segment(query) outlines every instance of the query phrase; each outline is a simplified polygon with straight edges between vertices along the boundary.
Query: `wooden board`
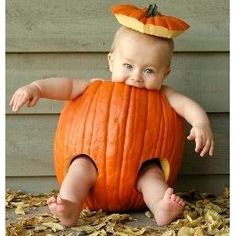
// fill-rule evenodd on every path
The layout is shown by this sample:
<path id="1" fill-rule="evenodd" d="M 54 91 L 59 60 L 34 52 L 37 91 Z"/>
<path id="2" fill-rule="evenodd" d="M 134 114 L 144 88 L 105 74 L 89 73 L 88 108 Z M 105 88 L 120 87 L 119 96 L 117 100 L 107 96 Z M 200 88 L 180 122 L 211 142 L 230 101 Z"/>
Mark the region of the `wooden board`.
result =
<path id="1" fill-rule="evenodd" d="M 111 13 L 111 8 L 114 4 L 123 3 L 127 3 L 127 1 L 111 1 L 105 0 L 97 2 L 90 0 L 85 1 L 77 0 L 63 1 L 53 0 L 48 1 L 42 0 L 6 0 L 6 48 L 7 52 L 104 52 L 109 50 L 114 33 L 119 26 L 116 20 Z M 229 1 L 225 0 L 192 0 L 191 3 L 187 0 L 178 0 L 178 3 L 171 0 L 163 0 L 158 2 L 160 11 L 168 15 L 180 17 L 191 25 L 191 29 L 181 36 L 176 39 L 176 51 L 229 51 Z M 147 6 L 154 1 L 130 0 L 129 3 L 134 3 L 141 7 Z"/>
<path id="2" fill-rule="evenodd" d="M 53 160 L 53 139 L 57 121 L 58 115 L 21 115 L 17 116 L 13 115 L 8 115 L 6 121 L 6 172 L 7 176 L 50 176 L 54 175 Z M 210 115 L 210 117 L 215 135 L 215 158 L 199 158 L 194 152 L 194 144 L 187 142 L 186 145 L 183 166 L 181 173 L 190 175 L 197 174 L 229 174 L 229 113 L 221 114 L 215 113 Z"/>
<path id="3" fill-rule="evenodd" d="M 215 53 L 175 53 L 172 63 L 172 72 L 165 82 L 177 90 L 192 98 L 202 105 L 205 110 L 209 112 L 229 112 L 229 53 Z M 44 54 L 45 53 L 33 54 L 8 54 L 6 62 L 6 111 L 9 115 L 11 112 L 8 104 L 13 93 L 17 88 L 26 84 L 43 78 L 64 76 L 78 78 L 85 78 L 87 79 L 95 77 L 109 78 L 110 74 L 107 63 L 107 57 L 106 53 L 64 53 L 58 54 L 54 53 Z M 22 110 L 23 113 L 59 113 L 63 104 L 60 102 L 41 100 L 36 107 Z"/>

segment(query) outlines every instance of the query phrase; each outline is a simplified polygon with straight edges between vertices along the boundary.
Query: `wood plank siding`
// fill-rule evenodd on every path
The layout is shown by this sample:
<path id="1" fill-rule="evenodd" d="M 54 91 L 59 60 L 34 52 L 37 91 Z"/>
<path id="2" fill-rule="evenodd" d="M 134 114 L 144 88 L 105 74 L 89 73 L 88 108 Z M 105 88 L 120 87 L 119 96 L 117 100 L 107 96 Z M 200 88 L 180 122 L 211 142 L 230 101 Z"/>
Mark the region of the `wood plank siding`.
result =
<path id="1" fill-rule="evenodd" d="M 119 3 L 128 3 L 124 1 L 60 0 L 6 0 L 6 176 L 6 186 L 31 191 L 47 191 L 57 187 L 55 177 L 53 165 L 53 139 L 57 121 L 63 102 L 53 101 L 42 99 L 35 108 L 24 108 L 21 113 L 16 114 L 11 111 L 8 104 L 13 92 L 19 87 L 36 80 L 51 77 L 65 76 L 77 78 L 110 78 L 107 62 L 107 57 L 114 33 L 119 26 L 110 10 L 112 5 Z M 216 146 L 214 158 L 199 158 L 194 152 L 194 143 L 186 142 L 184 158 L 179 178 L 176 185 L 178 190 L 187 190 L 193 188 L 218 194 L 229 181 L 229 25 L 229 0 L 178 0 L 178 4 L 172 0 L 162 0 L 158 2 L 160 11 L 166 14 L 177 16 L 183 19 L 192 26 L 189 30 L 175 40 L 175 51 L 172 64 L 172 71 L 168 78 L 166 83 L 200 103 L 209 115 L 214 133 Z M 132 0 L 127 2 L 141 6 L 147 5 L 153 1 Z M 191 127 L 186 124 L 186 134 Z"/>

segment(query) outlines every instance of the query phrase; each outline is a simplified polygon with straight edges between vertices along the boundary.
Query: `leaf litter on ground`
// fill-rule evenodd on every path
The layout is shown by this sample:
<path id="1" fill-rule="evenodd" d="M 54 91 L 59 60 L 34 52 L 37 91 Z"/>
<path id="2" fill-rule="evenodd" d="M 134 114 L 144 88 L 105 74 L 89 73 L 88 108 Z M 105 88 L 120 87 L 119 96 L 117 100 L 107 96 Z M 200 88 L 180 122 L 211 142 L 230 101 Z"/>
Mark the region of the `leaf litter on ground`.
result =
<path id="1" fill-rule="evenodd" d="M 122 213 L 117 213 L 109 214 L 101 210 L 97 211 L 92 211 L 85 209 L 81 211 L 80 218 L 76 227 L 64 227 L 56 217 L 46 212 L 41 213 L 36 210 L 42 207 L 46 207 L 47 198 L 58 193 L 54 190 L 50 193 L 35 194 L 27 193 L 23 193 L 18 190 L 12 190 L 8 189 L 6 192 L 6 206 L 7 218 L 15 218 L 7 221 L 6 228 L 6 236 L 29 236 L 33 235 L 46 236 L 69 236 L 90 235 L 95 236 L 112 235 L 123 236 L 128 235 L 133 236 L 137 235 L 164 236 L 205 236 L 212 235 L 225 236 L 229 235 L 230 224 L 229 217 L 229 188 L 225 187 L 223 193 L 217 197 L 211 194 L 194 191 L 177 194 L 186 200 L 186 205 L 185 209 L 182 215 L 170 224 L 164 227 L 152 226 L 134 226 L 129 223 L 138 219 L 132 218 L 130 214 Z M 151 212 L 147 211 L 143 213 L 147 219 L 153 222 L 154 220 Z M 29 214 L 27 209 L 33 209 L 34 214 Z M 7 215 L 9 211 L 14 211 L 12 216 Z"/>

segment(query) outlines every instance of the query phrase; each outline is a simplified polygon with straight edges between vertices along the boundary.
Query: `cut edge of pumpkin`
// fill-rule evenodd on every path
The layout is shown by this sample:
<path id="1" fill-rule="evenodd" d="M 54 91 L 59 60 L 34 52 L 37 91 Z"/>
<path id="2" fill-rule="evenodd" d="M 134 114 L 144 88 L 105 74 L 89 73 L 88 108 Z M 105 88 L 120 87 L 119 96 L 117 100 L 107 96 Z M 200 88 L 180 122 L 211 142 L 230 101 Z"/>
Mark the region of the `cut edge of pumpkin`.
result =
<path id="1" fill-rule="evenodd" d="M 167 159 L 160 159 L 161 168 L 162 168 L 166 182 L 168 180 L 170 171 L 170 167 L 169 163 Z"/>
<path id="2" fill-rule="evenodd" d="M 179 35 L 185 31 L 186 30 L 171 30 L 166 28 L 162 26 L 155 26 L 151 24 L 144 24 L 138 20 L 134 18 L 125 15 L 119 14 L 115 14 L 115 16 L 120 24 L 137 31 L 148 34 L 160 37 L 169 38 L 173 38 Z"/>

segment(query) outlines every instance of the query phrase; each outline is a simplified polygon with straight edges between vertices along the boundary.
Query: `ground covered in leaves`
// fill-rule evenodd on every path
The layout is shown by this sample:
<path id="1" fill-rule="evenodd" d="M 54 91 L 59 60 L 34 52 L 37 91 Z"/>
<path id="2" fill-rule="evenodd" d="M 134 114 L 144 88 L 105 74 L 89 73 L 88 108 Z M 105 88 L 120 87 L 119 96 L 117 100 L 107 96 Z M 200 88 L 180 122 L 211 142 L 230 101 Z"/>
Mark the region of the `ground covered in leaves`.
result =
<path id="1" fill-rule="evenodd" d="M 57 218 L 50 214 L 46 206 L 46 201 L 49 196 L 58 194 L 54 191 L 48 194 L 24 194 L 19 191 L 11 190 L 6 190 L 6 236 L 29 236 L 33 235 L 46 236 L 58 235 L 59 236 L 70 236 L 89 235 L 96 236 L 115 235 L 120 236 L 131 235 L 189 236 L 197 236 L 220 235 L 224 236 L 229 235 L 229 189 L 226 187 L 221 195 L 217 197 L 211 194 L 201 193 L 194 191 L 179 194 L 187 203 L 184 213 L 177 219 L 169 225 L 164 227 L 157 227 L 149 211 L 145 212 L 121 214 L 117 213 L 111 214 L 107 214 L 101 211 L 96 212 L 87 210 L 82 211 L 77 227 L 66 228 L 61 225 Z"/>

